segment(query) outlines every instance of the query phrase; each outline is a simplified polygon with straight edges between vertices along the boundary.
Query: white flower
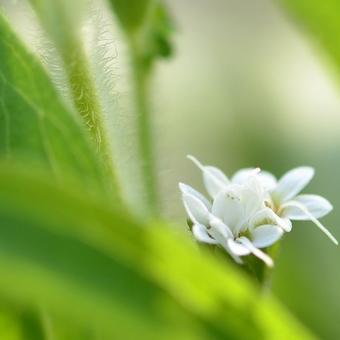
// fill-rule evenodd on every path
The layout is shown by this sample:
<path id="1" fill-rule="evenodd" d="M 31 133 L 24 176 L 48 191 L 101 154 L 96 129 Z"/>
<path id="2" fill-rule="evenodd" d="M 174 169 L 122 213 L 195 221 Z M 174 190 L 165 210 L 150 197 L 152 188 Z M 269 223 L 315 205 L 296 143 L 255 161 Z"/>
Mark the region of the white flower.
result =
<path id="1" fill-rule="evenodd" d="M 289 232 L 292 228 L 291 220 L 312 220 L 335 244 L 339 244 L 332 234 L 317 220 L 332 211 L 332 205 L 323 197 L 316 195 L 298 195 L 303 188 L 309 183 L 315 173 L 311 167 L 299 167 L 288 172 L 278 181 L 271 173 L 254 169 L 242 169 L 237 172 L 229 179 L 222 171 L 215 167 L 203 165 L 193 156 L 188 156 L 202 171 L 205 188 L 211 197 L 212 202 L 190 186 L 182 183 L 179 184 L 185 209 L 193 225 L 192 230 L 193 234 L 198 241 L 222 246 L 237 262 L 242 263 L 240 257 L 246 255 L 253 254 L 264 261 L 267 265 L 272 266 L 273 262 L 271 258 L 258 248 L 265 248 L 273 244 L 280 239 L 284 231 Z"/>
<path id="2" fill-rule="evenodd" d="M 261 171 L 257 168 L 247 168 L 239 170 L 232 176 L 230 180 L 228 178 L 220 169 L 212 166 L 202 165 L 195 157 L 188 155 L 187 157 L 202 171 L 204 184 L 206 189 L 210 196 L 214 199 L 219 192 L 226 189 L 231 184 L 236 184 L 243 185 L 248 179 L 252 175 L 256 174 L 265 191 L 264 196 L 264 201 L 271 201 L 269 192 L 277 186 L 277 181 L 274 175 L 269 172 Z M 284 231 L 289 232 L 292 228 L 291 221 L 285 217 L 282 218 L 276 214 L 270 209 L 265 209 L 259 212 L 259 217 L 263 220 L 267 220 L 268 223 L 279 225 Z"/>
<path id="3" fill-rule="evenodd" d="M 309 220 L 316 224 L 337 246 L 338 242 L 332 234 L 322 225 L 318 219 L 328 214 L 333 208 L 330 202 L 326 199 L 318 195 L 304 194 L 298 195 L 311 180 L 314 175 L 314 168 L 303 166 L 288 171 L 278 182 L 273 175 L 268 172 L 264 173 L 267 175 L 261 177 L 262 185 L 267 185 L 268 193 L 268 198 L 267 202 L 269 207 L 284 221 L 293 220 Z M 253 170 L 251 169 L 242 169 L 232 178 L 236 177 L 238 183 L 243 183 Z M 288 223 L 287 225 L 288 229 L 284 230 L 290 232 Z"/>
<path id="4" fill-rule="evenodd" d="M 215 167 L 211 166 L 205 166 L 200 163 L 196 158 L 188 154 L 187 158 L 193 161 L 195 165 L 197 165 L 200 170 L 202 171 L 203 175 L 203 179 L 205 187 L 210 196 L 213 198 L 222 190 L 227 187 L 230 183 L 230 182 L 226 175 L 219 169 Z"/>
<path id="5" fill-rule="evenodd" d="M 283 235 L 283 230 L 271 221 L 268 223 L 264 214 L 262 219 L 259 213 L 267 210 L 264 204 L 265 191 L 255 174 L 248 178 L 244 184 L 229 184 L 225 186 L 218 192 L 214 192 L 214 198 L 212 204 L 200 193 L 189 186 L 182 183 L 179 184 L 185 208 L 193 224 L 192 231 L 195 237 L 198 241 L 222 246 L 237 262 L 242 263 L 240 256 L 248 255 L 252 253 L 263 261 L 269 266 L 273 266 L 273 261 L 269 256 L 259 249 L 267 247 L 276 242 Z"/>
<path id="6" fill-rule="evenodd" d="M 284 175 L 280 179 L 270 193 L 273 208 L 279 216 L 292 220 L 311 220 L 322 231 L 338 246 L 338 242 L 332 234 L 320 223 L 318 219 L 328 214 L 333 208 L 330 202 L 326 199 L 318 195 L 304 194 L 298 195 L 310 181 L 314 175 L 314 169 L 310 167 L 299 167 L 289 171 Z"/>

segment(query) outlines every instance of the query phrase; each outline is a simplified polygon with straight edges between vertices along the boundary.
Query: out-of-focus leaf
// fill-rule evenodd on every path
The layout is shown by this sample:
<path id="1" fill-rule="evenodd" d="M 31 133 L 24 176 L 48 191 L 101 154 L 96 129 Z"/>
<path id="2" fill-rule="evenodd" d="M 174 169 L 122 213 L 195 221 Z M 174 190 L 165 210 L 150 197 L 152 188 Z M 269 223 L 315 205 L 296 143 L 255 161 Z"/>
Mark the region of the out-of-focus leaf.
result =
<path id="1" fill-rule="evenodd" d="M 0 14 L 0 157 L 25 163 L 44 164 L 58 180 L 64 179 L 68 173 L 75 175 L 85 186 L 106 189 L 105 179 L 107 178 L 100 162 L 88 136 L 79 119 L 72 113 L 66 109 L 42 66 L 34 56 L 28 53 L 12 32 L 4 18 Z"/>
<path id="2" fill-rule="evenodd" d="M 336 0 L 324 0 L 320 1 L 316 0 L 280 0 L 284 7 L 288 10 L 296 20 L 297 24 L 300 26 L 320 44 L 331 57 L 339 68 L 340 66 L 340 23 L 339 19 L 340 7 L 340 2 Z"/>
<path id="3" fill-rule="evenodd" d="M 0 305 L 0 339 L 9 340 L 43 340 L 47 339 L 43 323 L 39 312 L 29 309 L 22 308 L 16 304 L 12 304 L 5 300 L 1 300 Z"/>
<path id="4" fill-rule="evenodd" d="M 88 329 L 99 330 L 105 339 L 115 338 L 164 339 L 183 338 L 187 339 L 208 338 L 241 339 L 311 339 L 309 332 L 302 326 L 269 295 L 261 297 L 255 286 L 226 262 L 199 252 L 185 235 L 179 234 L 164 226 L 160 229 L 159 224 L 145 228 L 137 222 L 114 211 L 75 188 L 71 190 L 52 184 L 41 176 L 31 175 L 3 163 L 0 167 L 0 294 L 19 302 L 28 307 L 41 306 Z"/>
<path id="5" fill-rule="evenodd" d="M 0 337 L 1 339 L 12 340 L 23 340 L 22 334 L 21 331 L 21 327 L 18 316 L 14 313 L 6 306 L 6 309 L 2 307 L 0 310 Z"/>
<path id="6" fill-rule="evenodd" d="M 127 219 L 102 208 L 102 204 L 92 204 L 89 197 L 81 197 L 55 188 L 47 182 L 40 184 L 40 180 L 21 177 L 1 166 L 2 171 L 7 173 L 2 179 L 8 183 L 0 186 L 0 192 L 9 194 L 7 204 L 2 206 L 0 214 L 0 237 L 6 246 L 0 250 L 0 292 L 32 306 L 44 306 L 48 309 L 75 320 L 76 324 L 103 331 L 107 338 L 160 338 L 161 334 L 177 333 L 175 329 L 166 330 L 167 322 L 166 313 L 175 313 L 168 318 L 190 318 L 185 310 L 164 293 L 163 289 L 144 275 L 142 270 L 137 270 L 137 264 L 143 268 L 143 257 L 146 253 L 143 230 Z M 28 189 L 29 193 L 29 199 L 24 192 Z M 134 268 L 132 261 L 137 261 Z M 4 199 L 0 198 L 0 206 Z M 173 310 L 167 308 L 168 303 Z"/>

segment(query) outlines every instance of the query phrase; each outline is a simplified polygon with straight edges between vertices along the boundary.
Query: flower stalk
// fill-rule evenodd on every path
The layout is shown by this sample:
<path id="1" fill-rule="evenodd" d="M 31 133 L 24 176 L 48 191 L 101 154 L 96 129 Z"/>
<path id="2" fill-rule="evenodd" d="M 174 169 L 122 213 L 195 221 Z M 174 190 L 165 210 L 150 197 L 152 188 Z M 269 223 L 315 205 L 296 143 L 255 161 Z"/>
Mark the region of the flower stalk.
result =
<path id="1" fill-rule="evenodd" d="M 152 216 L 157 216 L 159 212 L 159 199 L 157 189 L 157 184 L 156 165 L 153 144 L 151 112 L 149 98 L 150 84 L 150 80 L 152 73 L 152 62 L 145 56 L 141 40 L 138 34 L 131 34 L 128 36 L 131 65 L 131 69 L 135 102 L 135 107 L 137 123 L 138 142 L 139 154 L 142 176 L 144 182 L 143 186 L 145 190 L 147 215 Z"/>

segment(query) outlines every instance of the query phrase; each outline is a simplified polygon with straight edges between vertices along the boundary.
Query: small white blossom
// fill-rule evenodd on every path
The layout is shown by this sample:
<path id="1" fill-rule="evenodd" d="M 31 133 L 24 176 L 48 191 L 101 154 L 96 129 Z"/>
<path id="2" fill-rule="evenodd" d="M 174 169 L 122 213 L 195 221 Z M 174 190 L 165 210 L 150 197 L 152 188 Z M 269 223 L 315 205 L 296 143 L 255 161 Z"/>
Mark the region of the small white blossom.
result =
<path id="1" fill-rule="evenodd" d="M 225 176 L 220 176 L 224 181 L 222 189 L 216 190 L 211 190 L 212 187 L 216 188 L 217 179 L 210 175 L 212 167 L 202 167 L 205 182 L 213 199 L 212 203 L 208 200 L 200 193 L 186 184 L 180 183 L 180 188 L 184 205 L 190 219 L 193 223 L 192 231 L 195 237 L 198 241 L 212 244 L 217 244 L 224 248 L 237 262 L 242 263 L 240 257 L 252 253 L 263 261 L 269 266 L 273 266 L 273 261 L 269 256 L 259 249 L 267 247 L 271 245 L 281 238 L 283 231 L 281 227 L 277 225 L 275 219 L 268 221 L 266 213 L 260 216 L 259 212 L 265 212 L 268 208 L 265 207 L 264 200 L 266 193 L 261 183 L 257 177 L 257 171 L 242 184 L 232 184 L 228 182 Z"/>
<path id="2" fill-rule="evenodd" d="M 338 242 L 332 234 L 320 223 L 318 219 L 328 214 L 333 208 L 330 202 L 326 199 L 318 195 L 304 194 L 298 195 L 310 181 L 314 175 L 314 169 L 310 167 L 299 167 L 289 171 L 278 181 L 276 186 L 270 192 L 272 207 L 279 216 L 292 220 L 311 220 L 322 231 L 338 246 Z"/>
<path id="3" fill-rule="evenodd" d="M 328 236 L 337 244 L 336 240 L 330 233 L 317 219 L 325 215 L 332 210 L 331 204 L 321 196 L 313 195 L 297 195 L 309 182 L 313 176 L 314 170 L 308 167 L 301 167 L 290 171 L 278 181 L 271 173 L 254 169 L 243 169 L 234 174 L 230 179 L 220 170 L 216 167 L 202 165 L 194 156 L 188 156 L 202 171 L 205 187 L 211 198 L 211 201 L 191 187 L 183 183 L 179 184 L 185 209 L 193 225 L 192 230 L 193 234 L 198 241 L 223 247 L 238 263 L 242 263 L 240 257 L 252 254 L 264 261 L 269 266 L 273 265 L 272 259 L 260 249 L 270 246 L 280 239 L 284 231 L 289 232 L 292 227 L 291 220 L 311 220 Z"/>
<path id="4" fill-rule="evenodd" d="M 305 221 L 310 220 L 322 231 L 338 246 L 338 242 L 332 234 L 322 225 L 318 219 L 328 214 L 333 208 L 330 202 L 326 199 L 318 195 L 306 194 L 297 195 L 308 185 L 314 175 L 314 168 L 304 166 L 293 169 L 284 174 L 278 182 L 273 175 L 268 172 L 263 172 L 264 175 L 260 178 L 264 186 L 267 184 L 268 194 L 267 204 L 274 213 L 284 221 L 297 220 Z M 238 172 L 243 175 L 239 177 L 239 183 L 243 183 L 253 170 L 251 169 L 243 169 Z M 285 231 L 290 231 L 289 224 L 287 224 Z"/>
<path id="5" fill-rule="evenodd" d="M 227 188 L 231 184 L 237 184 L 242 185 L 247 181 L 249 177 L 255 174 L 261 183 L 264 191 L 262 199 L 266 202 L 270 201 L 270 191 L 274 189 L 277 185 L 277 181 L 274 175 L 265 171 L 260 171 L 260 169 L 252 168 L 242 169 L 238 171 L 232 176 L 230 181 L 228 178 L 222 171 L 215 167 L 202 165 L 194 156 L 188 155 L 188 159 L 192 160 L 197 167 L 202 171 L 205 187 L 210 196 L 214 199 L 219 192 Z M 292 227 L 291 221 L 285 217 L 282 218 L 276 214 L 271 208 L 265 208 L 258 211 L 254 218 L 257 220 L 267 220 L 268 223 L 274 224 L 280 226 L 284 231 L 289 232 Z"/>

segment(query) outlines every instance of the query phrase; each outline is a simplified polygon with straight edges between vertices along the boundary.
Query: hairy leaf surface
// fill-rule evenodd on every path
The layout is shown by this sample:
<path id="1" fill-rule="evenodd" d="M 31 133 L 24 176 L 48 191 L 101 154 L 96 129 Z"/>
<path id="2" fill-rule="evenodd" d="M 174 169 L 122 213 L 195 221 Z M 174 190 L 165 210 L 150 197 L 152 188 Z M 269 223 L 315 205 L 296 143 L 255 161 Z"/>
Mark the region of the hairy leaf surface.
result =
<path id="1" fill-rule="evenodd" d="M 105 175 L 100 162 L 88 136 L 80 121 L 63 103 L 41 64 L 33 55 L 28 52 L 12 32 L 4 18 L 0 15 L 0 157 L 19 162 L 27 166 L 28 164 L 47 167 L 55 178 L 60 180 L 72 173 L 85 185 L 91 187 L 104 188 Z"/>

